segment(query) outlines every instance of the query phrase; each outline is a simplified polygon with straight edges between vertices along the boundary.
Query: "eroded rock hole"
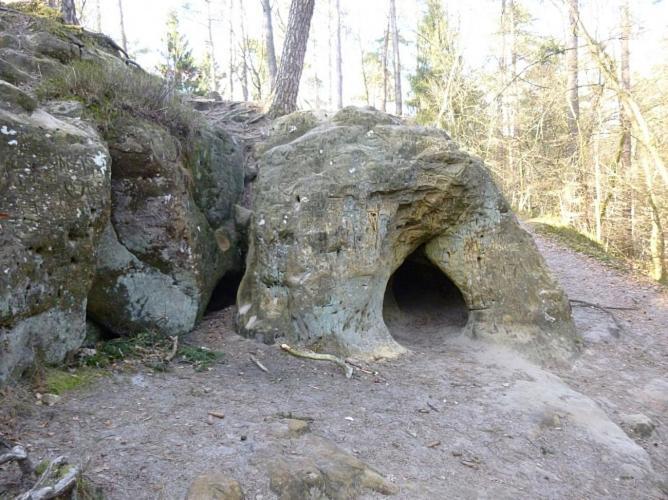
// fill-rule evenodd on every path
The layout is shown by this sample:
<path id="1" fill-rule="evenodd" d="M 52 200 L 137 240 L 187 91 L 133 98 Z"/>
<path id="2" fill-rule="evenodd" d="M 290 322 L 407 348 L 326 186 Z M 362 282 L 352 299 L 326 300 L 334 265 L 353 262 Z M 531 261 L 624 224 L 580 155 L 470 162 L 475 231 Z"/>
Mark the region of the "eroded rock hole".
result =
<path id="1" fill-rule="evenodd" d="M 211 297 L 206 310 L 207 314 L 218 311 L 235 304 L 237 292 L 241 281 L 243 277 L 243 272 L 231 272 L 224 275 L 213 290 Z"/>
<path id="2" fill-rule="evenodd" d="M 460 290 L 444 273 L 430 262 L 424 252 L 424 247 L 420 247 L 404 261 L 391 277 L 386 288 L 383 310 L 384 320 L 390 332 L 397 341 L 404 344 L 413 344 L 438 339 L 445 335 L 459 332 L 468 322 L 468 309 Z"/>

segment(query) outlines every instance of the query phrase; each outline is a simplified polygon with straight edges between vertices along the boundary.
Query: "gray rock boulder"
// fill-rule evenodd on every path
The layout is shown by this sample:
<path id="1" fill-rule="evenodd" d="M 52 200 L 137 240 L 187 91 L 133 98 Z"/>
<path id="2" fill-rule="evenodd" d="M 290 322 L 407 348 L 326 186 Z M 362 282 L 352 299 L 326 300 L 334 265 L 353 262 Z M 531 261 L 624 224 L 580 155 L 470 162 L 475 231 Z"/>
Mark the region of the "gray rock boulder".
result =
<path id="1" fill-rule="evenodd" d="M 128 335 L 149 329 L 167 335 L 185 334 L 192 329 L 203 314 L 216 283 L 226 272 L 241 265 L 234 220 L 234 204 L 243 190 L 243 174 L 241 162 L 235 159 L 236 149 L 219 134 L 205 128 L 197 139 L 190 157 L 181 152 L 180 143 L 166 129 L 147 121 L 134 119 L 116 122 L 108 139 L 112 158 L 112 215 L 98 252 L 98 270 L 89 297 L 88 312 L 95 321 L 117 334 Z"/>
<path id="2" fill-rule="evenodd" d="M 71 107 L 69 116 L 59 114 L 57 103 L 50 107 L 34 109 L 32 97 L 3 81 L 0 85 L 0 293 L 0 382 L 22 371 L 36 359 L 50 363 L 59 362 L 71 351 L 79 347 L 85 336 L 86 297 L 95 271 L 94 251 L 109 215 L 110 159 L 106 145 L 92 126 L 81 119 L 81 108 Z"/>
<path id="3" fill-rule="evenodd" d="M 284 335 L 292 342 L 312 344 L 363 357 L 393 356 L 406 351 L 390 334 L 382 317 L 387 289 L 392 274 L 418 250 L 437 273 L 445 275 L 460 290 L 469 313 L 465 331 L 473 337 L 510 345 L 538 359 L 563 359 L 572 355 L 578 344 L 568 300 L 548 270 L 531 237 L 520 226 L 482 163 L 459 149 L 443 131 L 407 125 L 393 117 L 370 109 L 345 108 L 328 121 L 304 117 L 303 113 L 287 116 L 274 124 L 274 132 L 260 151 L 260 174 L 256 182 L 247 269 L 238 294 L 239 324 L 242 333 L 269 341 Z"/>

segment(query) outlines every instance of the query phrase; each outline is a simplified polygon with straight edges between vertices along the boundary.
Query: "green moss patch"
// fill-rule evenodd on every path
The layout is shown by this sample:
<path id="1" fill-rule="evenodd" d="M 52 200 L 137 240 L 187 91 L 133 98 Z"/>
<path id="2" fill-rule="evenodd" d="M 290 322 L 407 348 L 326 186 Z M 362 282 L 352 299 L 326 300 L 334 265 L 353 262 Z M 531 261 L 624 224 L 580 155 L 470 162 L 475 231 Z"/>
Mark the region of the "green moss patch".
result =
<path id="1" fill-rule="evenodd" d="M 83 367 L 72 371 L 53 368 L 47 368 L 44 373 L 44 377 L 42 383 L 44 392 L 61 395 L 68 392 L 83 388 L 89 385 L 100 376 L 100 373 L 89 368 Z"/>

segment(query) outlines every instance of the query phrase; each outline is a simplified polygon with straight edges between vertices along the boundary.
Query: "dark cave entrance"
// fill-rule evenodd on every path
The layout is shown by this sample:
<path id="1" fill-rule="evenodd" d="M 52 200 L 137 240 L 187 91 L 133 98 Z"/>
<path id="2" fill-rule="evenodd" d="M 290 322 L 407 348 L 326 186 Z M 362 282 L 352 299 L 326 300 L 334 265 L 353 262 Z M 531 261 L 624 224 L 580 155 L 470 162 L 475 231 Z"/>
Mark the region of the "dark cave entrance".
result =
<path id="1" fill-rule="evenodd" d="M 237 292 L 244 274 L 244 271 L 238 272 L 228 272 L 221 278 L 212 292 L 211 297 L 207 306 L 205 314 L 209 314 L 219 311 L 235 304 L 236 300 Z"/>
<path id="2" fill-rule="evenodd" d="M 432 341 L 445 335 L 459 332 L 468 322 L 468 309 L 460 290 L 444 273 L 430 262 L 424 252 L 424 247 L 420 247 L 407 258 L 391 277 L 387 285 L 383 307 L 383 319 L 394 339 L 403 344 L 418 344 L 422 341 Z"/>

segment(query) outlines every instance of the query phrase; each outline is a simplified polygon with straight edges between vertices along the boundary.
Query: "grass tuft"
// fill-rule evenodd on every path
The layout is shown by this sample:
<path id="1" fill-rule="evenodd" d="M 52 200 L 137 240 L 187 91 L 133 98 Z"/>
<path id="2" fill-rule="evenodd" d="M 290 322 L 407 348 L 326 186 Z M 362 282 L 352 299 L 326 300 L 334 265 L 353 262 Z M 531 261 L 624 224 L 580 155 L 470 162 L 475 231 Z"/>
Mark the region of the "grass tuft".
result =
<path id="1" fill-rule="evenodd" d="M 64 99 L 76 99 L 83 103 L 91 116 L 97 123 L 103 134 L 112 133 L 115 121 L 126 116 L 139 117 L 159 124 L 165 127 L 185 144 L 190 141 L 199 123 L 198 115 L 191 106 L 187 104 L 181 95 L 173 89 L 160 77 L 149 74 L 138 68 L 127 66 L 119 61 L 111 61 L 104 64 L 88 61 L 75 61 L 57 75 L 43 81 L 37 89 L 37 93 L 41 100 Z"/>

